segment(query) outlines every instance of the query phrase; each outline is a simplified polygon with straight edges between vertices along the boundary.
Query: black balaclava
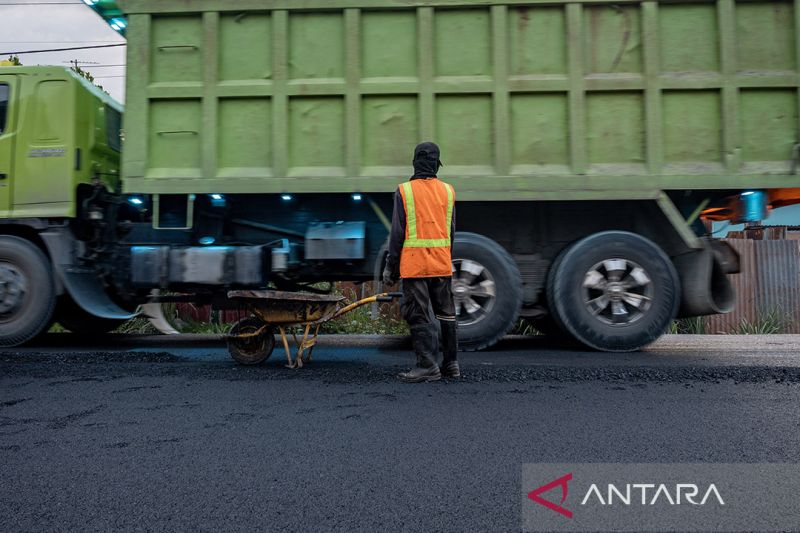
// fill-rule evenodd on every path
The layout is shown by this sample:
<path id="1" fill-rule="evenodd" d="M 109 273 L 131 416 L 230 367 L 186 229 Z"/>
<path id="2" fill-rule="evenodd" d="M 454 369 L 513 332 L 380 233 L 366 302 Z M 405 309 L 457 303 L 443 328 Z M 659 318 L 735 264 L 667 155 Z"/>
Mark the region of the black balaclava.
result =
<path id="1" fill-rule="evenodd" d="M 435 143 L 429 142 L 420 143 L 415 149 L 413 162 L 414 172 L 413 178 L 429 178 L 436 177 L 440 167 L 443 166 L 440 160 L 440 149 Z"/>

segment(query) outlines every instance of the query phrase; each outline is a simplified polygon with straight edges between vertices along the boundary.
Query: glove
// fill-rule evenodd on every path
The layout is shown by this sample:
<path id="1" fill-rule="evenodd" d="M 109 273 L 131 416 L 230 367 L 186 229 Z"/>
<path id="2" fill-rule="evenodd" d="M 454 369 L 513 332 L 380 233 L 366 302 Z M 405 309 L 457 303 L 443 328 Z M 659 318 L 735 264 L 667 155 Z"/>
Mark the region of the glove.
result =
<path id="1" fill-rule="evenodd" d="M 382 279 L 383 283 L 387 285 L 392 285 L 396 284 L 399 279 L 399 277 L 390 266 L 387 264 L 384 269 Z"/>

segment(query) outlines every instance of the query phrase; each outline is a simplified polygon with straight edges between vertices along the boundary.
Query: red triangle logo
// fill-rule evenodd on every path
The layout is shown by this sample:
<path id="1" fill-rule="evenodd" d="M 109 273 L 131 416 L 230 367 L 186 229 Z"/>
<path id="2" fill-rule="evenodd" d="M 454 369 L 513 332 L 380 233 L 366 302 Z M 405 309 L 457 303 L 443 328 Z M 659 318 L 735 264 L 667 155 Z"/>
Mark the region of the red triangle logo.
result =
<path id="1" fill-rule="evenodd" d="M 562 515 L 569 519 L 573 518 L 573 513 L 562 506 L 566 499 L 569 491 L 568 482 L 573 479 L 573 474 L 569 473 L 528 493 L 528 498 L 537 503 Z M 541 497 L 542 494 L 560 486 L 562 493 L 560 504 L 556 504 Z"/>

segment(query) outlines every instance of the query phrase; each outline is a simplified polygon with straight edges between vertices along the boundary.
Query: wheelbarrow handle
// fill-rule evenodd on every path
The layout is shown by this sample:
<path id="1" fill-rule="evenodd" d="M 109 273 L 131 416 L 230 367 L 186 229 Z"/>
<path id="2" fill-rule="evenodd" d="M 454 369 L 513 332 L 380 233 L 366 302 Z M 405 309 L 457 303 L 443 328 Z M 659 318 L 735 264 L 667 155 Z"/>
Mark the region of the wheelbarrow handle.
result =
<path id="1" fill-rule="evenodd" d="M 393 293 L 384 293 L 372 296 L 350 304 L 342 308 L 333 315 L 332 320 L 352 311 L 357 308 L 374 302 L 389 302 L 396 298 L 402 297 L 402 292 L 395 292 Z"/>

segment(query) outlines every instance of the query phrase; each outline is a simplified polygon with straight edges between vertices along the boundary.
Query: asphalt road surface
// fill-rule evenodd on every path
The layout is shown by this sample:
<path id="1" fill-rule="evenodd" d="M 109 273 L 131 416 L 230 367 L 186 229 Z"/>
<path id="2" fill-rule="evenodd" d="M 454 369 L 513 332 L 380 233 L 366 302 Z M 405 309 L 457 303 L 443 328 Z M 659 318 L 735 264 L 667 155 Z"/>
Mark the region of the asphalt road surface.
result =
<path id="1" fill-rule="evenodd" d="M 278 350 L 265 365 L 253 368 L 236 367 L 220 342 L 208 337 L 164 338 L 103 337 L 86 341 L 51 335 L 38 346 L 0 353 L 0 524 L 1 531 L 520 531 L 520 465 L 530 462 L 800 462 L 800 336 L 738 337 L 667 337 L 644 353 L 602 354 L 565 349 L 541 339 L 509 339 L 492 351 L 462 356 L 465 379 L 418 385 L 399 384 L 393 376 L 412 360 L 403 340 L 357 337 L 323 339 L 310 366 L 299 370 L 283 369 Z"/>

